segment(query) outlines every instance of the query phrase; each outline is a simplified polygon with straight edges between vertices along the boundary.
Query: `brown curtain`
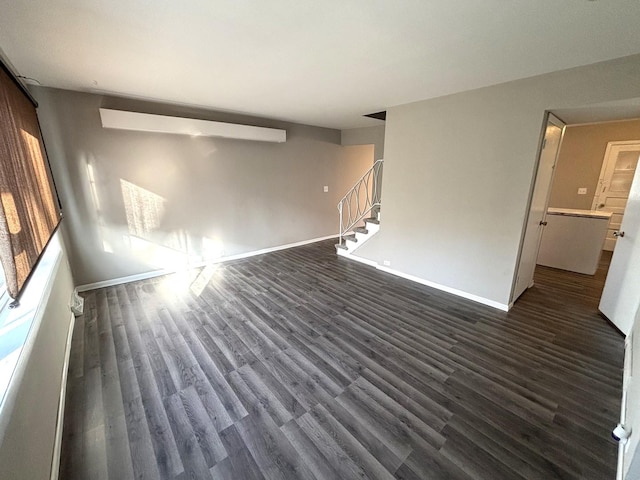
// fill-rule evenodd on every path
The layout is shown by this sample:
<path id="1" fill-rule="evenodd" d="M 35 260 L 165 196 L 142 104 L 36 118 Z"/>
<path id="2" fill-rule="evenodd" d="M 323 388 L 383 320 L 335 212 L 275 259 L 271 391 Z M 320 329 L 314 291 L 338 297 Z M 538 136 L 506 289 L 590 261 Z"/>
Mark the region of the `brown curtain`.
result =
<path id="1" fill-rule="evenodd" d="M 0 260 L 4 271 L 8 293 L 13 299 L 17 298 L 44 248 L 54 232 L 60 217 L 50 178 L 44 150 L 41 138 L 35 106 L 4 69 L 0 67 Z"/>

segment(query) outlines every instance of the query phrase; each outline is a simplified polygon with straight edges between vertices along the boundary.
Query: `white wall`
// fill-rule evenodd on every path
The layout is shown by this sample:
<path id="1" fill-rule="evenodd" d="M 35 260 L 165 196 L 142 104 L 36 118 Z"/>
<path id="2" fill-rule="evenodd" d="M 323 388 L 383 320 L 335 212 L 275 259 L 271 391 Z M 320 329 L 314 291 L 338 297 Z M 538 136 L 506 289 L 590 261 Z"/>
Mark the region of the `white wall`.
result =
<path id="1" fill-rule="evenodd" d="M 384 260 L 391 262 L 390 268 L 421 279 L 502 305 L 509 303 L 530 195 L 538 146 L 541 136 L 544 111 L 636 97 L 640 97 L 640 56 L 632 56 L 608 62 L 572 69 L 421 102 L 387 109 L 383 187 L 382 223 L 379 235 L 359 249 L 358 255 L 382 264 Z"/>
<path id="2" fill-rule="evenodd" d="M 15 399 L 9 412 L 3 407 L 3 417 L 7 414 L 8 422 L 3 430 L 4 435 L 0 437 L 0 479 L 5 480 L 49 480 L 53 455 L 59 400 L 67 338 L 72 318 L 69 305 L 73 289 L 73 282 L 65 251 L 54 273 L 53 284 L 49 297 L 45 301 L 43 315 L 39 330 L 30 334 L 36 334 L 34 343 L 21 377 L 16 384 L 9 387 L 17 390 L 10 395 Z"/>

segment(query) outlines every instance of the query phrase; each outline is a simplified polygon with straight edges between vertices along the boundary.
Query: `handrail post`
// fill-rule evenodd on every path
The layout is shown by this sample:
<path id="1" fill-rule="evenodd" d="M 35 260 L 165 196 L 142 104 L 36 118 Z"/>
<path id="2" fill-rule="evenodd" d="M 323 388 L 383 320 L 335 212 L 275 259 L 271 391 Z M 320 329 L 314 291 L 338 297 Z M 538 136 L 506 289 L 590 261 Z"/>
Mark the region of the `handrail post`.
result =
<path id="1" fill-rule="evenodd" d="M 339 244 L 342 244 L 342 240 L 343 232 L 342 227 L 343 229 L 343 205 L 342 201 L 341 201 L 338 206 L 339 214 L 339 223 L 340 221 L 339 228 Z"/>

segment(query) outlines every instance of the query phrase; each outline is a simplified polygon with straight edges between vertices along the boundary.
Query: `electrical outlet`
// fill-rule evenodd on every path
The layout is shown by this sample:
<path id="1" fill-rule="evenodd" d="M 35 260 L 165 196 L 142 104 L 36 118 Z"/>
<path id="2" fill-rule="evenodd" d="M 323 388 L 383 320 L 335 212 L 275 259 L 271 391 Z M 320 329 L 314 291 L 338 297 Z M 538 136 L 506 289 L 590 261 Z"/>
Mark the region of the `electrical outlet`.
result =
<path id="1" fill-rule="evenodd" d="M 391 264 L 392 263 L 388 260 L 384 260 L 383 263 L 384 266 L 390 266 Z"/>
<path id="2" fill-rule="evenodd" d="M 323 190 L 326 194 L 329 190 L 329 187 L 328 186 L 324 186 L 323 189 Z"/>
<path id="3" fill-rule="evenodd" d="M 583 195 L 587 194 L 587 188 L 585 187 L 582 187 L 578 188 L 578 193 L 579 195 Z"/>

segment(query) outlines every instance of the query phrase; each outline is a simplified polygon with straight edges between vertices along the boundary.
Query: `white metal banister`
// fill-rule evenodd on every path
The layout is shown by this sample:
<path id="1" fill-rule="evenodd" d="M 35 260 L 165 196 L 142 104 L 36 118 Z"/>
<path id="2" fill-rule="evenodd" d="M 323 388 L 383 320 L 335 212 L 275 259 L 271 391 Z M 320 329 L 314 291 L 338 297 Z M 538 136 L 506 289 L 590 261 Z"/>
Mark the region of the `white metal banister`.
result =
<path id="1" fill-rule="evenodd" d="M 381 186 L 383 159 L 375 161 L 373 165 L 355 184 L 345 195 L 338 204 L 338 209 L 340 217 L 339 239 L 339 243 L 342 244 L 343 236 L 375 208 L 381 206 Z"/>

